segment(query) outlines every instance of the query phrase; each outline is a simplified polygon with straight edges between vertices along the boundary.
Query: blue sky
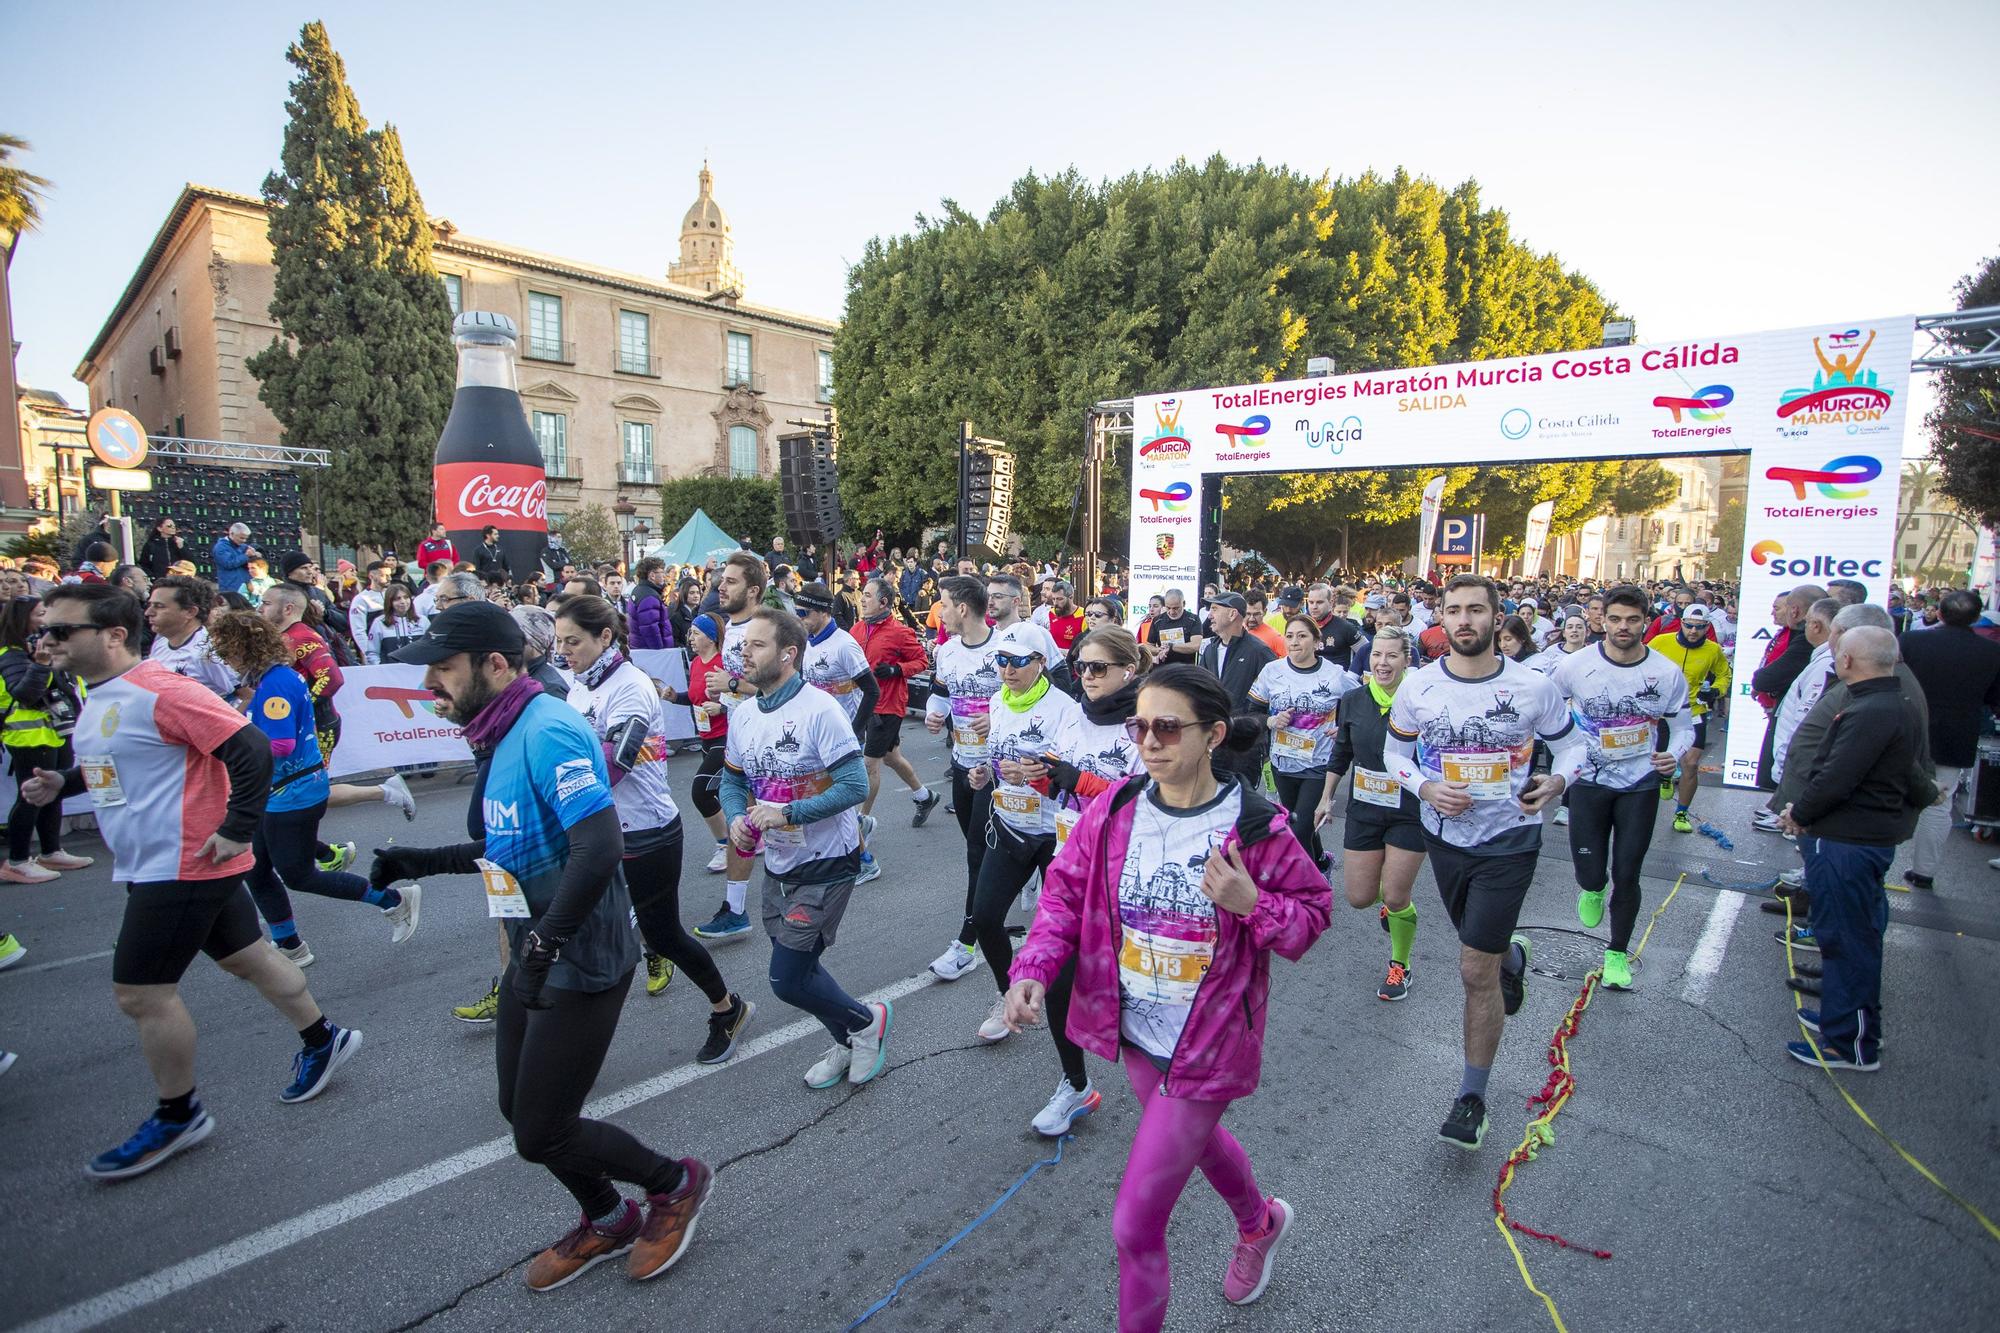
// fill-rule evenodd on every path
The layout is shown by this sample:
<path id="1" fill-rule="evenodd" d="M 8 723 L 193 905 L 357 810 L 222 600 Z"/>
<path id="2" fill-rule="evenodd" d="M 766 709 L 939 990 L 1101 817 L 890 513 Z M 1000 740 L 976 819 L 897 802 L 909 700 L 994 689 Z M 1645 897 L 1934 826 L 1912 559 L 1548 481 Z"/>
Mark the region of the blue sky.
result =
<path id="1" fill-rule="evenodd" d="M 471 234 L 642 273 L 664 275 L 703 155 L 711 159 L 753 301 L 837 317 L 850 265 L 872 236 L 897 234 L 947 196 L 981 214 L 1022 174 L 1075 167 L 1093 178 L 1220 153 L 1338 175 L 1404 167 L 1447 184 L 1474 176 L 1523 238 L 1594 278 L 1653 341 L 1951 307 L 1953 282 L 2000 248 L 2000 185 L 1989 131 L 2000 108 L 2000 6 L 1991 3 L 1758 5 L 1010 5 L 371 4 L 207 3 L 185 6 L 11 0 L 0 14 L 0 46 L 17 56 L 0 97 L 0 127 L 34 143 L 25 165 L 55 180 L 42 230 L 23 241 L 12 271 L 22 380 L 83 400 L 70 375 L 184 180 L 253 193 L 279 154 L 289 43 L 304 20 L 324 16 L 370 122 L 398 124 L 428 207 Z"/>

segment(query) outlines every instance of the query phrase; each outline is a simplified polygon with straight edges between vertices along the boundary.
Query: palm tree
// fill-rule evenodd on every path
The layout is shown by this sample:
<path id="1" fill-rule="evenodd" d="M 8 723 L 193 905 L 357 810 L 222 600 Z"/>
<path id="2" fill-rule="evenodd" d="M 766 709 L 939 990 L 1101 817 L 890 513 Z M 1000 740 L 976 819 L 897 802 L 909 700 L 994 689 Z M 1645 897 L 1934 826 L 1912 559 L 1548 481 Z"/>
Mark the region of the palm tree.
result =
<path id="1" fill-rule="evenodd" d="M 32 228 L 40 222 L 40 196 L 51 185 L 48 180 L 13 164 L 11 160 L 16 151 L 26 151 L 31 146 L 24 140 L 14 135 L 0 134 L 0 233 L 20 233 Z"/>

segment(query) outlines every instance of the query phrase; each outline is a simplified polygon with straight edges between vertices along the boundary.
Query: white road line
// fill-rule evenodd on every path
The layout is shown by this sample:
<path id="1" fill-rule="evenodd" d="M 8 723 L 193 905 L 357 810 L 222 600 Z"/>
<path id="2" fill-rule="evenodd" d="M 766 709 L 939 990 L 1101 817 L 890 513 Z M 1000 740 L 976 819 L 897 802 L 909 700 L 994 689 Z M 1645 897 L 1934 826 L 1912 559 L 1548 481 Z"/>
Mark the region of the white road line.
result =
<path id="1" fill-rule="evenodd" d="M 12 968 L 7 970 L 11 975 L 18 976 L 51 970 L 75 964 L 94 961 L 111 957 L 114 951 L 109 949 L 74 957 Z"/>
<path id="2" fill-rule="evenodd" d="M 332 1229 L 513 1156 L 511 1135 L 503 1135 L 159 1270 L 22 1326 L 22 1333 L 53 1333 L 88 1329 L 123 1316 L 241 1266 L 269 1256 Z M 583 1112 L 588 1118 L 603 1119 L 825 1029 L 816 1019 L 806 1018 L 748 1041 L 727 1065 L 686 1064 L 588 1103 Z M 937 982 L 928 970 L 861 998 L 865 1002 L 893 1002 Z"/>
<path id="3" fill-rule="evenodd" d="M 1682 998 L 1697 1004 L 1703 1000 L 1719 972 L 1728 944 L 1734 921 L 1746 901 L 1745 895 L 1732 889 L 1719 892 L 1686 966 L 1687 979 Z"/>

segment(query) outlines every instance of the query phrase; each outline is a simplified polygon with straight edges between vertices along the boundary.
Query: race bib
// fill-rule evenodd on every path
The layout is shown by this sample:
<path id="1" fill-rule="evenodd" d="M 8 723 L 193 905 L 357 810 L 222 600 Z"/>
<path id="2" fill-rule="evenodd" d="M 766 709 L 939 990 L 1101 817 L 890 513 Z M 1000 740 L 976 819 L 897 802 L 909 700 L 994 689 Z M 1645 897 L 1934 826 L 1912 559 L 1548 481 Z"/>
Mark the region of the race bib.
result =
<path id="1" fill-rule="evenodd" d="M 1598 734 L 1599 747 L 1605 759 L 1618 760 L 1641 757 L 1652 753 L 1654 726 L 1648 722 L 1604 727 Z"/>
<path id="2" fill-rule="evenodd" d="M 951 736 L 954 749 L 963 765 L 967 767 L 986 758 L 989 752 L 987 739 L 974 729 L 973 719 L 990 714 L 990 700 L 983 698 L 961 698 L 954 696 L 950 701 L 952 717 Z"/>
<path id="3" fill-rule="evenodd" d="M 1444 781 L 1466 783 L 1468 795 L 1474 800 L 1502 800 L 1511 797 L 1510 758 L 1508 752 L 1444 752 L 1439 759 Z"/>
<path id="4" fill-rule="evenodd" d="M 1360 803 L 1391 809 L 1400 808 L 1402 790 L 1399 784 L 1386 773 L 1357 767 L 1353 771 L 1352 796 Z"/>
<path id="5" fill-rule="evenodd" d="M 1055 813 L 1056 833 L 1056 844 L 1058 848 L 1063 846 L 1081 818 L 1081 812 L 1059 806 Z"/>
<path id="6" fill-rule="evenodd" d="M 1273 737 L 1273 754 L 1310 762 L 1314 758 L 1317 747 L 1317 736 L 1315 732 L 1287 727 L 1281 727 L 1275 730 Z"/>
<path id="7" fill-rule="evenodd" d="M 94 808 L 106 808 L 124 805 L 126 800 L 114 760 L 109 756 L 79 756 L 79 765 Z"/>
<path id="8" fill-rule="evenodd" d="M 1179 628 L 1161 629 L 1158 638 L 1162 646 L 1179 644 L 1185 641 L 1185 632 Z"/>
<path id="9" fill-rule="evenodd" d="M 508 871 L 487 859 L 479 858 L 475 863 L 481 873 L 489 918 L 527 918 L 533 915 L 520 885 Z"/>
<path id="10" fill-rule="evenodd" d="M 994 810 L 1005 823 L 1026 833 L 1041 833 L 1042 827 L 1043 797 L 1033 790 L 1017 792 L 1003 789 L 995 790 L 992 803 Z"/>
<path id="11" fill-rule="evenodd" d="M 765 846 L 783 846 L 798 847 L 804 845 L 804 834 L 801 826 L 794 824 L 786 824 L 761 830 Z M 768 802 L 759 801 L 757 806 L 782 813 L 783 809 L 782 805 Z"/>

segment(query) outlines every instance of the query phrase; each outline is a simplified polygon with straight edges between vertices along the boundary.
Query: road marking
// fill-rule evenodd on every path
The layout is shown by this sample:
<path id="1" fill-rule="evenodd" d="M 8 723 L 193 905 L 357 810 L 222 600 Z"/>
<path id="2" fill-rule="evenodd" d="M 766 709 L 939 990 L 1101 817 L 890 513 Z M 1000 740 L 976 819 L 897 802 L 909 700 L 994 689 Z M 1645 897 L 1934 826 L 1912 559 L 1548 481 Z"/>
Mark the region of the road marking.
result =
<path id="1" fill-rule="evenodd" d="M 104 950 L 85 955 L 8 969 L 13 975 L 18 976 L 51 970 L 75 964 L 89 962 L 111 957 L 114 950 Z"/>
<path id="2" fill-rule="evenodd" d="M 1719 892 L 1708 916 L 1705 926 L 1695 945 L 1686 968 L 1688 979 L 1683 991 L 1683 998 L 1698 1005 L 1705 997 L 1721 967 L 1735 919 L 1747 900 L 1745 895 L 1732 889 Z"/>
<path id="3" fill-rule="evenodd" d="M 333 1228 L 365 1216 L 513 1156 L 512 1135 L 503 1135 L 271 1226 L 72 1305 L 23 1326 L 22 1333 L 75 1333 L 126 1315 L 234 1269 L 279 1252 Z M 744 1045 L 730 1063 L 715 1065 L 686 1064 L 590 1102 L 584 1109 L 585 1117 L 603 1119 L 826 1029 L 817 1019 L 806 1018 L 765 1034 Z M 926 971 L 861 998 L 863 1002 L 893 1002 L 937 982 L 935 976 Z"/>

